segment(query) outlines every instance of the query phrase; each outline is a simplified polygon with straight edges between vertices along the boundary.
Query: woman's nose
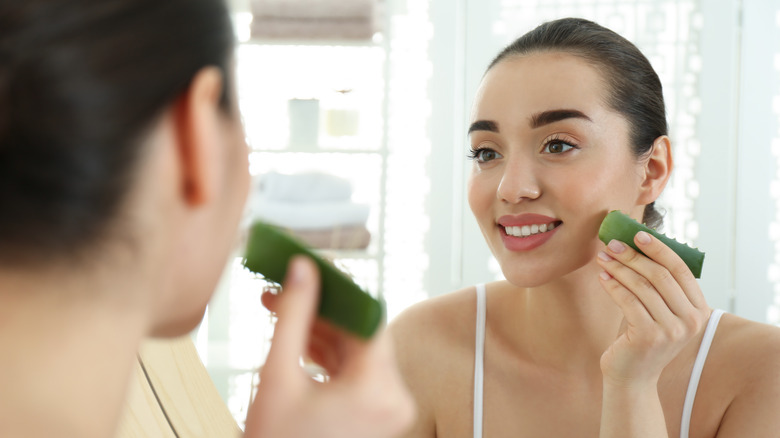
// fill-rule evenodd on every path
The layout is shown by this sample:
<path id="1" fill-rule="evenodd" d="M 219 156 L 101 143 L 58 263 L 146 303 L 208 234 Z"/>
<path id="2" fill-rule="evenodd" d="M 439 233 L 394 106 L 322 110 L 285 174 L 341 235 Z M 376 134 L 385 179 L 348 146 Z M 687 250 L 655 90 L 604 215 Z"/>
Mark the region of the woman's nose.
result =
<path id="1" fill-rule="evenodd" d="M 518 203 L 525 199 L 526 200 L 538 199 L 541 194 L 541 189 L 531 165 L 516 162 L 510 163 L 506 167 L 497 191 L 497 197 L 501 200 L 510 203 Z"/>

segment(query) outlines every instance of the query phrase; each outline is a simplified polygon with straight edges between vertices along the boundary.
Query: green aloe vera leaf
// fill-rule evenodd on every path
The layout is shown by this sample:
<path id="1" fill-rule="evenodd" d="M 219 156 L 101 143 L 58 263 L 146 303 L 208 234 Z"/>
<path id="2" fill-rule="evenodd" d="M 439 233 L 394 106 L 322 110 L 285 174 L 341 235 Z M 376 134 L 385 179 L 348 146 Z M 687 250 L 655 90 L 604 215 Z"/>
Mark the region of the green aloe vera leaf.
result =
<path id="1" fill-rule="evenodd" d="M 691 271 L 695 278 L 700 278 L 705 254 L 697 249 L 689 246 L 654 230 L 640 223 L 634 219 L 619 211 L 613 210 L 607 214 L 605 218 L 602 222 L 597 236 L 607 245 L 612 239 L 621 241 L 643 254 L 637 247 L 634 242 L 634 237 L 638 231 L 645 231 L 656 237 L 674 251 L 685 263 Z"/>
<path id="2" fill-rule="evenodd" d="M 339 327 L 361 338 L 368 339 L 375 333 L 385 319 L 385 307 L 383 303 L 362 290 L 345 274 L 310 250 L 302 243 L 278 227 L 262 222 L 255 222 L 251 227 L 243 263 L 246 268 L 255 273 L 259 273 L 269 280 L 281 284 L 286 276 L 288 264 L 295 255 L 305 255 L 314 260 L 320 270 L 321 290 L 318 315 Z"/>

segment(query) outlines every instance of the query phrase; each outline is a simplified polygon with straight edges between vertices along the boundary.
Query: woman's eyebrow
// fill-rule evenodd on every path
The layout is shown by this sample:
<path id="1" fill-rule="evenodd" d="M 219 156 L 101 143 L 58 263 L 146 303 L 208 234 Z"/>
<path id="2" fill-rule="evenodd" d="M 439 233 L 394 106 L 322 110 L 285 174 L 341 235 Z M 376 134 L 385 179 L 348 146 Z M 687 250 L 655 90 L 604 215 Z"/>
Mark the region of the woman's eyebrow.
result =
<path id="1" fill-rule="evenodd" d="M 579 110 L 571 109 L 559 109 L 555 110 L 544 111 L 533 115 L 530 119 L 530 126 L 535 129 L 548 124 L 571 118 L 577 118 L 586 120 L 592 122 L 591 118 Z"/>
<path id="2" fill-rule="evenodd" d="M 582 112 L 574 109 L 557 109 L 545 111 L 535 114 L 530 117 L 530 124 L 533 129 L 538 128 L 545 125 L 572 118 L 583 119 L 592 123 L 592 119 Z M 499 133 L 498 123 L 488 120 L 479 120 L 472 123 L 468 130 L 468 134 L 477 131 L 486 131 Z"/>
<path id="3" fill-rule="evenodd" d="M 470 126 L 468 130 L 468 135 L 474 131 L 486 131 L 498 133 L 499 132 L 498 125 L 496 122 L 488 120 L 480 120 L 473 122 Z"/>

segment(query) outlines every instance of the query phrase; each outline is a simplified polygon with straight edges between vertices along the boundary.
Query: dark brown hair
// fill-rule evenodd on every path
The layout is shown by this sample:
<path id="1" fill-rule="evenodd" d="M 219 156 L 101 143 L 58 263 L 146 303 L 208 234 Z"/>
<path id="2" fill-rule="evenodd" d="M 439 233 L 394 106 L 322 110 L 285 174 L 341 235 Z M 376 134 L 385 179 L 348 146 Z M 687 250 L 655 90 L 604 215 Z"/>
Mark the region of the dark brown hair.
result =
<path id="1" fill-rule="evenodd" d="M 216 66 L 227 73 L 233 46 L 233 31 L 228 11 L 222 0 L 25 0 L 0 3 L 0 207 L 0 263 L 35 263 L 72 256 L 104 239 L 132 183 L 142 149 L 141 139 L 157 116 L 185 90 L 194 76 L 204 66 Z M 226 85 L 220 105 L 227 111 L 230 107 Z"/>
<path id="2" fill-rule="evenodd" d="M 636 157 L 641 158 L 650 153 L 655 139 L 668 133 L 662 85 L 658 76 L 648 60 L 635 45 L 616 33 L 591 21 L 577 18 L 565 18 L 545 23 L 520 37 L 501 51 L 489 65 L 488 70 L 507 57 L 515 55 L 525 55 L 537 52 L 556 51 L 569 53 L 583 58 L 601 71 L 609 90 L 605 103 L 614 110 L 625 116 L 629 123 L 632 148 Z M 659 227 L 662 221 L 662 216 L 651 203 L 646 206 L 643 220 L 649 227 Z"/>

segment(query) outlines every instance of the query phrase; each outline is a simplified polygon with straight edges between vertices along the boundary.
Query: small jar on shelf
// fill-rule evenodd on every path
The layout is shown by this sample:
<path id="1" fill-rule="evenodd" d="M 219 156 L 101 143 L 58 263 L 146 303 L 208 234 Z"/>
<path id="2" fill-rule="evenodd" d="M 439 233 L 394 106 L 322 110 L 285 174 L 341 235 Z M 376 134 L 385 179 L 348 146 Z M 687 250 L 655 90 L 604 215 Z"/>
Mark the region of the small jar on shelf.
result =
<path id="1" fill-rule="evenodd" d="M 320 122 L 320 103 L 319 99 L 313 98 L 292 98 L 287 101 L 288 107 L 289 135 L 288 148 L 293 151 L 307 152 L 316 151 L 319 145 Z"/>

